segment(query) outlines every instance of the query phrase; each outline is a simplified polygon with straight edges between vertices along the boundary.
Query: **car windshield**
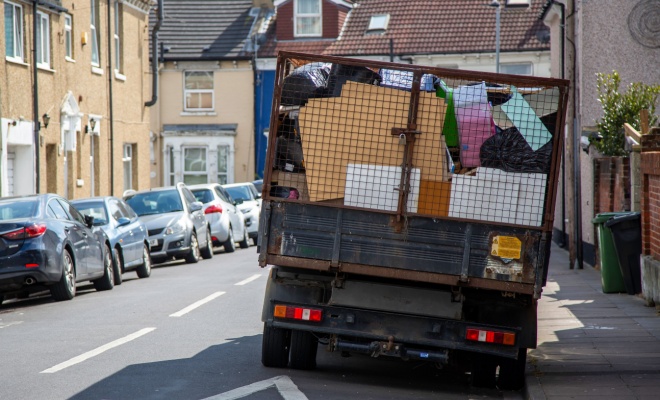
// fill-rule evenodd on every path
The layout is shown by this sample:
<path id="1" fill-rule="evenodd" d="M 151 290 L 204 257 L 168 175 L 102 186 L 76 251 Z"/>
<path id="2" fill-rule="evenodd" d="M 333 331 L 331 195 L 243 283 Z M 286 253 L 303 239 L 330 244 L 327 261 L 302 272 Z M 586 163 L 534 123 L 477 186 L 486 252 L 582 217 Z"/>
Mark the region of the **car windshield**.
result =
<path id="1" fill-rule="evenodd" d="M 31 218 L 36 216 L 38 205 L 37 199 L 13 199 L 0 202 L 0 220 L 7 220 L 23 218 Z"/>
<path id="2" fill-rule="evenodd" d="M 74 207 L 82 214 L 87 215 L 94 217 L 93 226 L 100 226 L 108 224 L 108 218 L 106 210 L 102 202 L 97 202 L 73 203 Z"/>
<path id="3" fill-rule="evenodd" d="M 157 191 L 151 192 L 137 193 L 127 198 L 126 201 L 139 216 L 180 211 L 183 211 L 183 206 L 179 195 L 175 188 L 171 190 Z"/>
<path id="4" fill-rule="evenodd" d="M 195 196 L 196 200 L 202 202 L 202 203 L 206 203 L 210 202 L 214 200 L 212 192 L 210 189 L 194 189 L 196 190 L 192 190 L 193 195 Z"/>
<path id="5" fill-rule="evenodd" d="M 248 186 L 236 186 L 234 187 L 225 187 L 225 189 L 231 196 L 235 200 L 239 201 L 253 200 L 253 196 Z"/>

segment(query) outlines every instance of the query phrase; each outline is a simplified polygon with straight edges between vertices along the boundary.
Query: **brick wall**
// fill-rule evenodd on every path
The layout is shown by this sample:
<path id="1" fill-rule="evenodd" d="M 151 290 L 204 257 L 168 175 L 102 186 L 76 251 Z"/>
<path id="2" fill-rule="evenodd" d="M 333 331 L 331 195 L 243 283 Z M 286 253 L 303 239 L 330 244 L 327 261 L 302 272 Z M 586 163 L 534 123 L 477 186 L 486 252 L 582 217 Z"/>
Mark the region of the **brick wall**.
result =
<path id="1" fill-rule="evenodd" d="M 651 255 L 654 259 L 660 260 L 660 230 L 652 228 L 660 226 L 660 151 L 644 151 L 643 148 L 641 156 L 642 190 L 641 202 L 642 214 L 642 250 L 644 255 Z"/>
<path id="2" fill-rule="evenodd" d="M 599 158 L 594 160 L 594 215 L 599 213 L 610 212 L 629 211 L 631 206 L 630 196 L 631 192 L 630 175 L 630 159 L 621 157 L 607 157 L 605 158 Z"/>

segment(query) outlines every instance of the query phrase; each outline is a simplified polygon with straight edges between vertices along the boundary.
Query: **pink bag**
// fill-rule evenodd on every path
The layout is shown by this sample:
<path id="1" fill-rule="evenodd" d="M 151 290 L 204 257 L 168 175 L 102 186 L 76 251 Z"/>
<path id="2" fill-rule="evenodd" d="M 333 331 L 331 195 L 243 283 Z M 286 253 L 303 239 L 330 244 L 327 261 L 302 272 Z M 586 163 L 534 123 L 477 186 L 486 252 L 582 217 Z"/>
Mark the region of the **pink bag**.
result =
<path id="1" fill-rule="evenodd" d="M 495 134 L 495 124 L 492 116 L 491 107 L 487 100 L 487 95 L 485 83 L 478 85 L 464 86 L 457 89 L 454 95 L 456 119 L 458 124 L 458 128 L 460 151 L 460 159 L 462 167 L 476 167 L 480 166 L 480 149 L 485 140 Z"/>

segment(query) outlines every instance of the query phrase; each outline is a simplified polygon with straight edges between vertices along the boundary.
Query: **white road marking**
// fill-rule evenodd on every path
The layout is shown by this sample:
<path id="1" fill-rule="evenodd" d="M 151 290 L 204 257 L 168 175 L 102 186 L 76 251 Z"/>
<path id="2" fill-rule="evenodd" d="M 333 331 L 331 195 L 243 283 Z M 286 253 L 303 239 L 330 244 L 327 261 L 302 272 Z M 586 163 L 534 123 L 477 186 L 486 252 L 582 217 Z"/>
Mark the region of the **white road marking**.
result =
<path id="1" fill-rule="evenodd" d="M 142 329 L 134 333 L 104 345 L 59 364 L 43 371 L 40 373 L 54 373 L 74 365 L 101 354 L 106 351 L 131 341 L 155 330 L 157 328 L 151 327 Z"/>
<path id="2" fill-rule="evenodd" d="M 308 398 L 302 393 L 288 376 L 279 376 L 273 378 L 261 381 L 204 399 L 205 400 L 233 400 L 242 398 L 261 391 L 266 390 L 274 386 L 278 391 L 284 400 L 308 400 Z"/>
<path id="3" fill-rule="evenodd" d="M 170 315 L 170 317 L 180 317 L 191 311 L 216 298 L 226 293 L 224 292 L 216 292 L 211 295 L 190 305 L 179 311 Z"/>
<path id="4" fill-rule="evenodd" d="M 13 325 L 17 325 L 23 323 L 23 321 L 14 321 L 16 322 L 12 322 L 5 324 L 0 324 L 0 329 L 8 327 Z"/>
<path id="5" fill-rule="evenodd" d="M 237 286 L 244 285 L 253 281 L 257 279 L 263 275 L 260 274 L 256 274 L 242 281 L 235 284 Z"/>

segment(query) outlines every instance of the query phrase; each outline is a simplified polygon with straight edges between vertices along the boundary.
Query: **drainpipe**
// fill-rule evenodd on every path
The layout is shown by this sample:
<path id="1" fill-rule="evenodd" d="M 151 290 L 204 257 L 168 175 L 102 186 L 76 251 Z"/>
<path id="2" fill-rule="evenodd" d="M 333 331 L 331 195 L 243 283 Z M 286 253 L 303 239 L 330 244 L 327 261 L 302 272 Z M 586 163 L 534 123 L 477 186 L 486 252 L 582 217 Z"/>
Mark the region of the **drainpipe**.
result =
<path id="1" fill-rule="evenodd" d="M 35 185 L 35 193 L 40 194 L 40 159 L 39 136 L 40 126 L 39 117 L 38 94 L 37 53 L 37 23 L 38 25 L 37 16 L 38 18 L 37 12 L 38 0 L 33 0 L 33 57 L 32 61 L 33 75 L 33 109 L 34 137 L 33 137 L 35 153 L 35 169 L 34 173 Z"/>
<path id="2" fill-rule="evenodd" d="M 157 100 L 158 86 L 158 68 L 159 64 L 158 59 L 158 33 L 161 27 L 164 17 L 163 0 L 158 0 L 157 11 L 157 20 L 152 30 L 151 45 L 152 54 L 151 56 L 152 78 L 152 99 L 144 104 L 146 107 L 150 107 L 156 104 Z"/>
<path id="3" fill-rule="evenodd" d="M 112 57 L 113 59 L 112 46 L 113 40 L 111 25 L 113 27 L 111 15 L 112 4 L 118 0 L 108 0 L 107 19 L 107 40 L 108 60 L 109 102 L 109 130 L 110 152 L 110 195 L 114 195 L 114 136 L 113 89 L 113 81 L 114 73 L 112 65 Z"/>

